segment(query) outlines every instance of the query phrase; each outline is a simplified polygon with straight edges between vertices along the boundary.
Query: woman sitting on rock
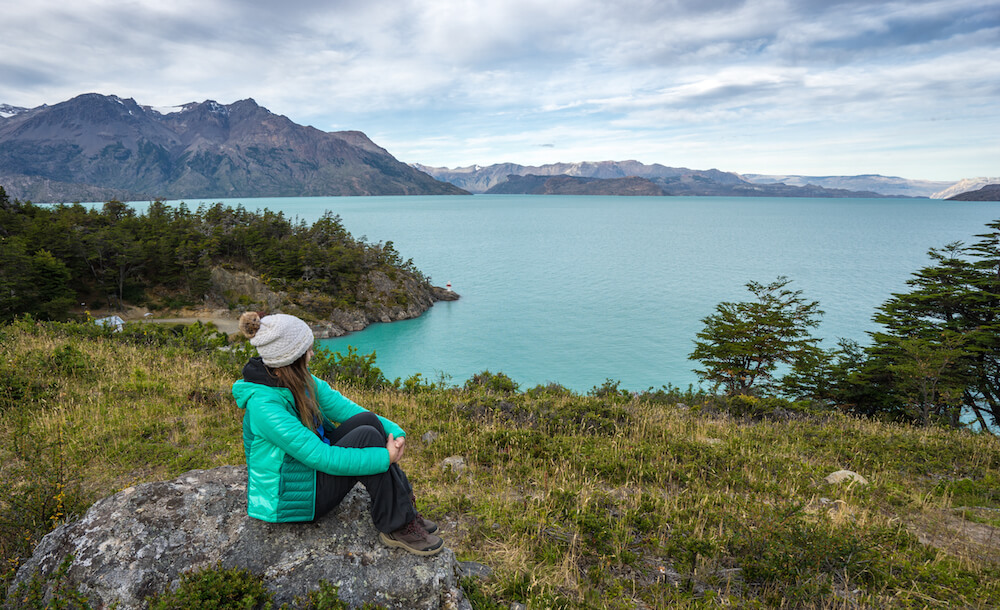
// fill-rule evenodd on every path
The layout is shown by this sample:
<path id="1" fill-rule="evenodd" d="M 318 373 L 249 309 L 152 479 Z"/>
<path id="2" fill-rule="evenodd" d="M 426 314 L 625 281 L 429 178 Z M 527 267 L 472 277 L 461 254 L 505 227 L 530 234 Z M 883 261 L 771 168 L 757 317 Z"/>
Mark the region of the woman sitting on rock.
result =
<path id="1" fill-rule="evenodd" d="M 234 383 L 232 391 L 238 406 L 244 410 L 243 437 L 248 473 L 247 496 L 249 516 L 269 522 L 313 521 L 335 508 L 359 480 L 370 492 L 372 520 L 384 543 L 420 555 L 434 555 L 443 549 L 442 539 L 431 534 L 438 526 L 417 514 L 410 484 L 398 464 L 405 451 L 405 433 L 397 424 L 362 408 L 310 373 L 307 365 L 312 356 L 313 334 L 307 324 L 295 316 L 280 314 L 262 316 L 250 311 L 240 317 L 240 328 L 260 354 L 245 365 L 242 379 Z"/>

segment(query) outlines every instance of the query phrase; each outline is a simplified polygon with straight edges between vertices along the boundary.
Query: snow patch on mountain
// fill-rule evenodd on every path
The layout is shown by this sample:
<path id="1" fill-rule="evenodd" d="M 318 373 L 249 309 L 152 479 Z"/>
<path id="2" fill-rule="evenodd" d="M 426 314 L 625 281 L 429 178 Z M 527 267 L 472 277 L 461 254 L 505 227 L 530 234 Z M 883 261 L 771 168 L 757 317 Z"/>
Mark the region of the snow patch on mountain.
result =
<path id="1" fill-rule="evenodd" d="M 17 107 L 11 105 L 5 104 L 0 104 L 0 117 L 5 118 L 10 118 L 28 110 L 27 108 Z"/>
<path id="2" fill-rule="evenodd" d="M 979 177 L 964 179 L 950 187 L 941 191 L 935 193 L 930 196 L 931 199 L 945 199 L 966 192 L 978 190 L 985 186 L 993 184 L 1000 184 L 1000 177 Z"/>
<path id="3" fill-rule="evenodd" d="M 178 105 L 176 106 L 146 106 L 142 107 L 148 112 L 151 111 L 161 115 L 167 115 L 176 113 L 181 112 L 185 109 L 185 105 Z"/>

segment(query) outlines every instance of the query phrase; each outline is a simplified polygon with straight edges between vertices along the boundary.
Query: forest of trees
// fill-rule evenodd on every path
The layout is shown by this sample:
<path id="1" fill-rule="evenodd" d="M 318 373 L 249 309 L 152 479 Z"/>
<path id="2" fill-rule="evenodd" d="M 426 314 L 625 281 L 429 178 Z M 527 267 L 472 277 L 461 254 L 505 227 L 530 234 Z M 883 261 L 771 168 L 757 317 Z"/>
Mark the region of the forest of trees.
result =
<path id="1" fill-rule="evenodd" d="M 789 290 L 787 277 L 765 286 L 754 282 L 747 285 L 755 300 L 717 305 L 715 313 L 703 319 L 704 329 L 699 332 L 690 358 L 701 363 L 698 375 L 731 395 L 778 395 L 814 401 L 860 415 L 882 415 L 923 424 L 938 422 L 959 428 L 964 415 L 975 420 L 983 431 L 1000 427 L 1000 221 L 993 221 L 975 244 L 954 243 L 928 251 L 933 264 L 912 274 L 909 292 L 896 294 L 879 307 L 872 319 L 881 326 L 867 347 L 842 339 L 834 349 L 821 350 L 808 330 L 818 322 L 818 303 L 805 300 L 799 291 Z M 788 372 L 778 380 L 773 377 L 783 364 Z"/>
<path id="2" fill-rule="evenodd" d="M 211 267 L 220 264 L 260 274 L 274 290 L 321 293 L 329 307 L 352 307 L 359 279 L 372 270 L 383 270 L 391 274 L 402 269 L 425 280 L 410 261 L 403 261 L 390 242 L 372 244 L 352 238 L 338 216 L 327 213 L 314 223 L 295 222 L 276 211 L 255 212 L 216 204 L 191 211 L 183 203 L 174 208 L 154 201 L 142 215 L 121 202 L 111 201 L 99 209 L 75 205 L 42 206 L 10 200 L 0 186 L 0 323 L 25 313 L 44 319 L 65 319 L 74 305 L 83 301 L 93 307 L 121 307 L 126 303 L 156 306 L 151 295 L 155 289 L 166 295 L 160 305 L 188 305 L 198 303 L 209 290 Z"/>

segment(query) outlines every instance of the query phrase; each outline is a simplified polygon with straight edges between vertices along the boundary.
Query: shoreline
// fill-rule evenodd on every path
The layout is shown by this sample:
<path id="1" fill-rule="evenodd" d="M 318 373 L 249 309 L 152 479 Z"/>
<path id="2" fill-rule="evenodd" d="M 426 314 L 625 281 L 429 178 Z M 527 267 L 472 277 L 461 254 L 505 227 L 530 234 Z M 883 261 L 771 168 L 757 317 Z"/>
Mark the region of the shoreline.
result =
<path id="1" fill-rule="evenodd" d="M 189 324 L 198 322 L 214 324 L 219 331 L 231 337 L 235 334 L 239 334 L 239 316 L 242 312 L 216 308 L 188 308 L 163 312 L 161 317 L 147 308 L 135 306 L 127 306 L 123 311 L 105 309 L 76 311 L 77 315 L 88 316 L 94 320 L 117 315 L 126 323 Z M 336 338 L 364 330 L 373 323 L 401 321 L 422 315 L 432 307 L 435 302 L 459 300 L 460 295 L 449 289 L 431 285 L 431 302 L 426 308 L 421 308 L 417 316 L 407 315 L 414 313 L 403 310 L 394 313 L 403 313 L 399 318 L 386 312 L 378 319 L 372 319 L 359 310 L 347 319 L 338 320 L 328 319 L 318 322 L 307 322 L 316 339 Z"/>

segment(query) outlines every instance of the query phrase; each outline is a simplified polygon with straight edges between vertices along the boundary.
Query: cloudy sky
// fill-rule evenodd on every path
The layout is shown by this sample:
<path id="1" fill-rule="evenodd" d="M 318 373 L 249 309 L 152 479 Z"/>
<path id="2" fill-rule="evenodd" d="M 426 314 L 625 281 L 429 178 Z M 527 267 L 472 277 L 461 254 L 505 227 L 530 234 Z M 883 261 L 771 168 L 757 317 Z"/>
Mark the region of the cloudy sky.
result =
<path id="1" fill-rule="evenodd" d="M 227 103 L 250 97 L 273 112 L 326 131 L 360 129 L 402 161 L 452 167 L 503 162 L 527 164 L 634 159 L 647 163 L 752 173 L 826 175 L 872 173 L 938 180 L 1000 175 L 1000 0 L 857 1 L 819 0 L 283 0 L 173 0 L 166 2 L 115 0 L 0 0 L 0 102 L 25 107 L 57 103 L 86 92 L 112 94 L 161 107 L 209 99 Z"/>

